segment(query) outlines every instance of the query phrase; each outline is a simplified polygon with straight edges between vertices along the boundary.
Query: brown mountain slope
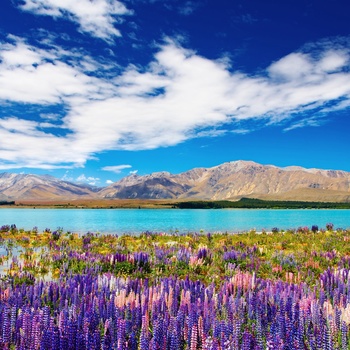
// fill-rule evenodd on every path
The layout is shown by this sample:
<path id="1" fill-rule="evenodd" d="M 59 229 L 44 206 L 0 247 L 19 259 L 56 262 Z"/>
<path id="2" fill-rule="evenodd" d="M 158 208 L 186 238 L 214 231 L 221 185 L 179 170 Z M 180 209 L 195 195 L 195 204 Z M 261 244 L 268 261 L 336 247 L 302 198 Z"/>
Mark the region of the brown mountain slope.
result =
<path id="1" fill-rule="evenodd" d="M 59 180 L 51 176 L 45 176 L 4 173 L 0 174 L 0 200 L 41 200 L 58 201 L 68 199 L 94 199 L 98 200 L 111 199 L 167 199 L 236 200 L 242 197 L 258 198 L 262 199 L 320 201 L 350 201 L 350 173 L 343 171 L 312 169 L 306 169 L 299 167 L 291 167 L 281 168 L 269 165 L 263 165 L 249 161 L 235 161 L 208 168 L 196 168 L 180 174 L 171 174 L 167 172 L 160 172 L 142 176 L 130 175 L 104 188 L 100 189 L 85 185 L 72 183 Z"/>
<path id="2" fill-rule="evenodd" d="M 250 197 L 271 199 L 310 200 L 327 201 L 348 200 L 350 193 L 350 173 L 342 171 L 311 169 L 306 169 L 299 167 L 291 167 L 283 168 L 246 161 L 228 162 L 212 168 L 199 168 L 175 175 L 168 173 L 156 173 L 144 176 L 132 175 L 103 189 L 98 193 L 104 198 L 148 198 L 159 199 L 163 198 L 204 199 L 216 200 L 227 199 L 238 199 L 242 197 Z"/>
<path id="3" fill-rule="evenodd" d="M 48 175 L 42 176 L 27 174 L 20 174 L 2 173 L 0 176 L 0 198 L 13 200 L 24 199 L 43 199 L 58 200 L 64 198 L 70 199 L 86 197 L 88 198 L 92 198 L 96 196 L 94 189 L 89 186 L 62 181 Z"/>

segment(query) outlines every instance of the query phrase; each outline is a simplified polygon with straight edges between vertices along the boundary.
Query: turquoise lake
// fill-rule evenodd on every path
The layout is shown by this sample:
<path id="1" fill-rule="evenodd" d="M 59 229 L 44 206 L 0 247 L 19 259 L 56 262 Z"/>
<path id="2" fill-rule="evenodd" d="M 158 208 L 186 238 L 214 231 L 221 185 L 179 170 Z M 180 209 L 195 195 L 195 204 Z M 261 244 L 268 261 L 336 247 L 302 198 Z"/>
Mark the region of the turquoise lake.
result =
<path id="1" fill-rule="evenodd" d="M 59 227 L 66 231 L 82 233 L 90 232 L 139 234 L 145 231 L 160 232 L 179 232 L 183 233 L 204 231 L 205 232 L 240 232 L 253 229 L 259 231 L 263 229 L 270 230 L 274 227 L 281 229 L 297 228 L 301 226 L 308 226 L 317 225 L 323 229 L 328 222 L 333 223 L 335 228 L 350 228 L 350 210 L 314 210 L 310 209 L 298 210 L 287 210 L 223 209 L 208 210 L 178 209 L 26 209 L 5 209 L 0 209 L 0 225 L 7 225 L 16 224 L 17 228 L 28 230 L 36 226 L 41 231 L 47 228 L 54 230 Z"/>

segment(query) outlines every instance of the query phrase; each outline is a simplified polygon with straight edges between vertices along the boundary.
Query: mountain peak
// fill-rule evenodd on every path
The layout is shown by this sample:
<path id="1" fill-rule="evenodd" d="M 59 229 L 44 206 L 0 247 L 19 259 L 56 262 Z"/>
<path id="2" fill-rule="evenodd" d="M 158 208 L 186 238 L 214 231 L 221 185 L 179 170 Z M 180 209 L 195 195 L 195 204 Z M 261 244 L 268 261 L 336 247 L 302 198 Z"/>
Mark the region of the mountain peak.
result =
<path id="1" fill-rule="evenodd" d="M 156 172 L 145 175 L 131 174 L 104 188 L 91 188 L 84 184 L 76 184 L 63 181 L 48 175 L 15 174 L 7 173 L 0 174 L 0 197 L 14 199 L 45 199 L 92 198 L 100 199 L 107 198 L 125 199 L 132 198 L 155 199 L 175 198 L 179 199 L 222 200 L 234 200 L 244 197 L 275 199 L 331 201 L 350 200 L 350 173 L 345 171 L 314 169 L 308 169 L 297 166 L 279 167 L 272 165 L 264 165 L 251 161 L 238 160 L 228 162 L 209 168 L 195 168 L 179 174 L 172 174 L 166 171 Z"/>

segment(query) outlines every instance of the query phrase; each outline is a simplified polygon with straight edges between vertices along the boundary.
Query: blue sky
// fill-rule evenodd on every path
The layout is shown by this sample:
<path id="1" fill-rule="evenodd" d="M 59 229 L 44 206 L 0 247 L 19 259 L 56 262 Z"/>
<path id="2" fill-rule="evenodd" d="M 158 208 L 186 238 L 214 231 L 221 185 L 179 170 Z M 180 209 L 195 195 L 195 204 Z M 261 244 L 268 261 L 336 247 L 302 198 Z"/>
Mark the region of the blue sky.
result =
<path id="1" fill-rule="evenodd" d="M 220 0 L 185 1 L 177 0 L 3 0 L 0 8 L 0 171 L 50 174 L 59 178 L 104 186 L 134 172 L 141 175 L 163 170 L 178 173 L 197 167 L 211 167 L 227 161 L 248 160 L 280 166 L 298 165 L 309 168 L 339 169 L 350 171 L 349 153 L 350 147 L 350 46 L 349 5 L 346 0 L 242 1 Z"/>

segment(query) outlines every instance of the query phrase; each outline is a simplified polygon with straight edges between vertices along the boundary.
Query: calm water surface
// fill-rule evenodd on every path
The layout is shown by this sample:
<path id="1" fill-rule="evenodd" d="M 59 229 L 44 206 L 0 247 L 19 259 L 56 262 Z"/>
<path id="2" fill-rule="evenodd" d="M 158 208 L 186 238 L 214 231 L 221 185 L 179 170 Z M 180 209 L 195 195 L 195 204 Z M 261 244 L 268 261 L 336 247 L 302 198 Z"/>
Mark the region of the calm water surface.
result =
<path id="1" fill-rule="evenodd" d="M 87 232 L 116 233 L 133 233 L 137 234 L 145 231 L 160 232 L 198 232 L 202 230 L 206 232 L 239 232 L 254 229 L 259 231 L 263 229 L 270 230 L 273 226 L 281 229 L 296 228 L 300 226 L 308 226 L 317 225 L 323 229 L 328 222 L 333 222 L 335 228 L 350 228 L 350 210 L 278 210 L 230 209 L 216 210 L 142 209 L 23 209 L 0 209 L 0 226 L 6 224 L 15 224 L 19 228 L 29 230 L 35 226 L 42 230 L 46 228 L 54 230 L 60 227 L 67 231 L 83 233 Z"/>

